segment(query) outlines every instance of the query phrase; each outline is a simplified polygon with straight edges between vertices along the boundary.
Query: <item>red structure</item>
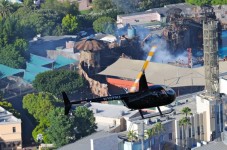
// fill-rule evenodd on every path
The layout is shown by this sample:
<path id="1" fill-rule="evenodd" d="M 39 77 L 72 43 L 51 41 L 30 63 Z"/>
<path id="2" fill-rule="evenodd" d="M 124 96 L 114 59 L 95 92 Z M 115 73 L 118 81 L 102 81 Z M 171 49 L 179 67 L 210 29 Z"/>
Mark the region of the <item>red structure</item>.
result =
<path id="1" fill-rule="evenodd" d="M 132 86 L 134 82 L 134 81 L 123 80 L 121 79 L 110 78 L 106 78 L 107 82 L 110 84 L 117 86 L 117 87 L 130 89 Z M 149 83 L 148 82 L 148 86 L 154 85 Z M 138 85 L 137 88 L 138 90 Z"/>

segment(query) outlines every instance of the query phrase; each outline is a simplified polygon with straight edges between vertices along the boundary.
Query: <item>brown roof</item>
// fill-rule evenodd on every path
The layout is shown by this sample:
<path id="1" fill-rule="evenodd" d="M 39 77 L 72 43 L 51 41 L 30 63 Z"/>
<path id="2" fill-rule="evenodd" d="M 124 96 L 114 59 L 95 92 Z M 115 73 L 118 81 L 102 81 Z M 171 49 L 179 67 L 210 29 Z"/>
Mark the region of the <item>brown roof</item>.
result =
<path id="1" fill-rule="evenodd" d="M 76 45 L 74 47 L 78 50 L 92 51 L 96 51 L 101 50 L 106 48 L 106 45 L 103 41 L 94 39 L 84 39 L 80 41 L 74 44 Z"/>

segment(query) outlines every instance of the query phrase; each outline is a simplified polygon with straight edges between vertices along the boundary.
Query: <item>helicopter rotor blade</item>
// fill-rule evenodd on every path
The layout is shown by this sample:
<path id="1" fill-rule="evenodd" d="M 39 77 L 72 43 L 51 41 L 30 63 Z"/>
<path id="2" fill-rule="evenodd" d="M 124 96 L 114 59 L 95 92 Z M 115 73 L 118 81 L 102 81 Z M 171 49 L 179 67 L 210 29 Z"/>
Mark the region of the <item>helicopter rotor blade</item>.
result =
<path id="1" fill-rule="evenodd" d="M 135 80 L 133 85 L 132 86 L 130 90 L 130 92 L 135 92 L 141 77 L 144 73 L 151 59 L 154 54 L 157 47 L 158 46 L 152 46 L 151 49 L 148 54 L 146 61 L 145 61 L 141 70 L 137 76 L 136 80 Z"/>

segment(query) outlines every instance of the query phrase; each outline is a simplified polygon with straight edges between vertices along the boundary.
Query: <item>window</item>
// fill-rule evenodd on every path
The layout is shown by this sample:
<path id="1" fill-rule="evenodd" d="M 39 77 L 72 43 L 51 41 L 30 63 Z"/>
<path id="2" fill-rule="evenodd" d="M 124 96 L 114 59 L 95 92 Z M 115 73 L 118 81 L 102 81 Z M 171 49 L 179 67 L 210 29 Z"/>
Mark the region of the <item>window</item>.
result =
<path id="1" fill-rule="evenodd" d="M 197 128 L 198 132 L 197 130 L 199 136 L 200 134 L 200 127 L 198 126 Z"/>
<path id="2" fill-rule="evenodd" d="M 180 129 L 180 139 L 184 139 L 181 137 L 183 137 L 182 133 L 183 135 L 181 128 Z"/>
<path id="3" fill-rule="evenodd" d="M 155 138 L 152 138 L 151 141 L 152 145 L 155 145 Z"/>
<path id="4" fill-rule="evenodd" d="M 169 140 L 172 140 L 172 133 L 169 133 Z"/>
<path id="5" fill-rule="evenodd" d="M 189 126 L 189 137 L 191 138 L 192 137 L 191 134 L 191 128 Z"/>
<path id="6" fill-rule="evenodd" d="M 163 138 L 164 138 L 162 134 L 160 137 L 160 142 L 163 142 Z"/>
<path id="7" fill-rule="evenodd" d="M 14 134 L 16 131 L 16 127 L 13 127 L 12 129 Z"/>

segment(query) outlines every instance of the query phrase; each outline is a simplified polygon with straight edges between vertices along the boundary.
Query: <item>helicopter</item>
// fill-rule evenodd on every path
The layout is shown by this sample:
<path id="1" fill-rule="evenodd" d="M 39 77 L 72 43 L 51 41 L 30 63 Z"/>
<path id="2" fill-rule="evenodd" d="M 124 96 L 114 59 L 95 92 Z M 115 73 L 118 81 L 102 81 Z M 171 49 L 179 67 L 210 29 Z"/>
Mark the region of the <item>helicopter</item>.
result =
<path id="1" fill-rule="evenodd" d="M 65 115 L 69 115 L 68 114 L 71 108 L 72 104 L 80 104 L 90 102 L 99 102 L 106 101 L 121 100 L 126 107 L 132 110 L 139 110 L 140 116 L 141 114 L 142 119 L 145 119 L 143 114 L 141 110 L 146 108 L 157 107 L 159 112 L 162 117 L 164 115 L 163 114 L 160 109 L 160 106 L 168 105 L 169 104 L 176 100 L 176 95 L 175 91 L 171 88 L 165 85 L 154 85 L 148 86 L 145 73 L 145 69 L 146 69 L 157 47 L 153 46 L 148 54 L 148 56 L 146 60 L 133 85 L 128 93 L 115 95 L 96 98 L 91 99 L 77 100 L 70 101 L 67 96 L 66 92 L 62 92 L 65 108 Z M 137 84 L 139 88 L 137 92 L 136 90 Z"/>

